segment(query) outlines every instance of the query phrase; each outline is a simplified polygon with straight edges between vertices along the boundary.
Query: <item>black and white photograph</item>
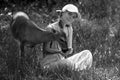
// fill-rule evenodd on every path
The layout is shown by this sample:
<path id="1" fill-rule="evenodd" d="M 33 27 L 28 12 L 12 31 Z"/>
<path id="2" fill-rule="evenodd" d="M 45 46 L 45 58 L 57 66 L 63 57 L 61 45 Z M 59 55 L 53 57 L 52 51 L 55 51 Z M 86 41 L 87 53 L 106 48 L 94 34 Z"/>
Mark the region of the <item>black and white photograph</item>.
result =
<path id="1" fill-rule="evenodd" d="M 0 80 L 120 80 L 120 0 L 0 0 Z"/>

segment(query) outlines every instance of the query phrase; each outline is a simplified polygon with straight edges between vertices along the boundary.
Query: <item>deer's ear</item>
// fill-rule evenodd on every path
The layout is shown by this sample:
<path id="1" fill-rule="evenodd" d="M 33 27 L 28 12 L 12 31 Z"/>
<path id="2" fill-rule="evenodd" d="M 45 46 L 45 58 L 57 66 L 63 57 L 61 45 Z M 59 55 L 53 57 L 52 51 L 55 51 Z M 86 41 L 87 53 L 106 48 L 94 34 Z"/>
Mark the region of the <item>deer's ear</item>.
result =
<path id="1" fill-rule="evenodd" d="M 60 10 L 56 10 L 57 15 L 60 16 L 61 16 L 63 12 Z"/>

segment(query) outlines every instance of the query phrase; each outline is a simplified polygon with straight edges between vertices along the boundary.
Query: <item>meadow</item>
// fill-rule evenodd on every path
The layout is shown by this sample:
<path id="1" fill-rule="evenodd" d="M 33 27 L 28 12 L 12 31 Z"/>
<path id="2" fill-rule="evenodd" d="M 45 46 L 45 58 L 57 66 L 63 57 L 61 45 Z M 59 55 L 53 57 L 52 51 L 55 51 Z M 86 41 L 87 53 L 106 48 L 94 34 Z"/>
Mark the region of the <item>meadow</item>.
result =
<path id="1" fill-rule="evenodd" d="M 74 22 L 73 25 L 74 32 L 73 37 L 73 47 L 74 51 L 73 54 L 75 54 L 83 50 L 87 49 L 91 51 L 93 56 L 93 64 L 91 68 L 91 69 L 78 72 L 80 79 L 81 80 L 120 80 L 120 25 L 120 8 L 119 4 L 120 0 L 110 1 L 112 0 L 106 0 L 110 3 L 104 3 L 105 0 L 96 0 L 92 0 L 97 6 L 98 7 L 89 4 L 93 4 L 90 0 L 85 0 L 87 2 L 83 2 L 85 1 L 83 0 L 77 0 L 80 1 L 85 4 L 83 5 L 79 5 L 82 3 L 76 3 L 80 10 L 82 19 Z M 11 34 L 10 29 L 11 16 L 9 14 L 12 12 L 16 12 L 21 10 L 27 13 L 34 22 L 42 28 L 45 28 L 48 24 L 53 22 L 57 20 L 58 16 L 58 15 L 55 10 L 60 9 L 62 5 L 60 6 L 56 6 L 52 8 L 52 11 L 49 11 L 46 7 L 40 8 L 38 6 L 36 7 L 37 2 L 34 2 L 24 7 L 21 7 L 15 6 L 13 10 L 9 7 L 5 7 L 0 9 L 0 80 L 14 80 L 17 63 L 19 56 L 19 51 L 17 42 L 14 39 Z M 42 44 L 39 45 L 38 45 L 33 49 L 27 48 L 26 46 L 25 51 L 25 61 L 26 67 L 25 65 L 26 80 L 72 80 L 73 75 L 72 74 L 72 70 L 70 70 L 65 67 L 58 67 L 57 69 L 53 70 L 46 70 L 42 68 L 41 67 L 40 62 L 43 56 L 42 49 Z M 102 6 L 97 4 L 101 3 L 98 1 L 101 1 Z M 101 6 L 101 8 L 97 8 L 100 7 Z"/>

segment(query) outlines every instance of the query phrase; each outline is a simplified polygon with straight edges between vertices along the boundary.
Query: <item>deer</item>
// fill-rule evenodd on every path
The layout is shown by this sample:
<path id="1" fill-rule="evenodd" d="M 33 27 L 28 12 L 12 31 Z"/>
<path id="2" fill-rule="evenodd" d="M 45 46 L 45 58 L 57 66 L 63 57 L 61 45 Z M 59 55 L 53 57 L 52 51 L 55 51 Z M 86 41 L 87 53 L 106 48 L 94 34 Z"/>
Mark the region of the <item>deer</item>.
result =
<path id="1" fill-rule="evenodd" d="M 29 43 L 30 47 L 33 47 L 38 44 L 51 41 L 53 40 L 57 40 L 61 45 L 62 48 L 66 48 L 67 50 L 67 44 L 66 37 L 65 33 L 61 31 L 62 32 L 58 32 L 53 29 L 53 30 L 52 32 L 44 29 L 42 29 L 30 19 L 26 13 L 22 12 L 18 12 L 13 15 L 13 19 L 10 25 L 11 30 L 12 34 L 15 39 L 16 40 L 20 43 L 19 45 L 22 53 L 23 51 L 24 53 L 24 47 L 27 43 L 28 45 Z"/>
<path id="2" fill-rule="evenodd" d="M 10 28 L 13 38 L 19 43 L 20 53 L 21 63 L 23 58 L 24 60 L 25 54 L 24 56 L 25 52 L 24 54 L 24 48 L 28 43 L 29 47 L 33 48 L 35 45 L 51 41 L 56 40 L 60 43 L 60 46 L 65 50 L 66 48 L 66 50 L 68 49 L 66 36 L 64 32 L 60 31 L 62 32 L 58 32 L 53 29 L 52 32 L 45 29 L 41 29 L 35 22 L 30 19 L 28 15 L 24 12 L 20 12 L 22 11 L 18 12 L 14 14 L 13 14 L 11 23 L 10 24 Z"/>

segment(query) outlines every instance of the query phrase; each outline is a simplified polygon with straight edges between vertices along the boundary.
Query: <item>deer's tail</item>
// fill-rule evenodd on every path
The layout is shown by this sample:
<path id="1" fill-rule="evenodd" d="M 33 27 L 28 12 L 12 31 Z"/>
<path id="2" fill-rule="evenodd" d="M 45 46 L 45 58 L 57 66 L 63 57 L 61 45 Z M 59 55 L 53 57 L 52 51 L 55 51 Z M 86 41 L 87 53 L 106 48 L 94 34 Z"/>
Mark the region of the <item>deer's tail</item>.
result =
<path id="1" fill-rule="evenodd" d="M 14 14 L 13 15 L 13 20 L 14 20 L 18 17 L 23 17 L 27 19 L 29 19 L 28 15 L 25 13 L 21 11 L 18 12 Z"/>
<path id="2" fill-rule="evenodd" d="M 27 14 L 23 12 L 19 11 L 20 12 L 16 12 L 16 13 L 12 15 L 12 19 L 10 25 L 12 35 L 17 39 L 18 37 L 19 39 L 21 34 L 22 36 L 21 30 L 25 30 L 23 28 L 25 27 L 21 26 L 27 21 L 25 20 L 29 20 L 29 18 Z"/>

